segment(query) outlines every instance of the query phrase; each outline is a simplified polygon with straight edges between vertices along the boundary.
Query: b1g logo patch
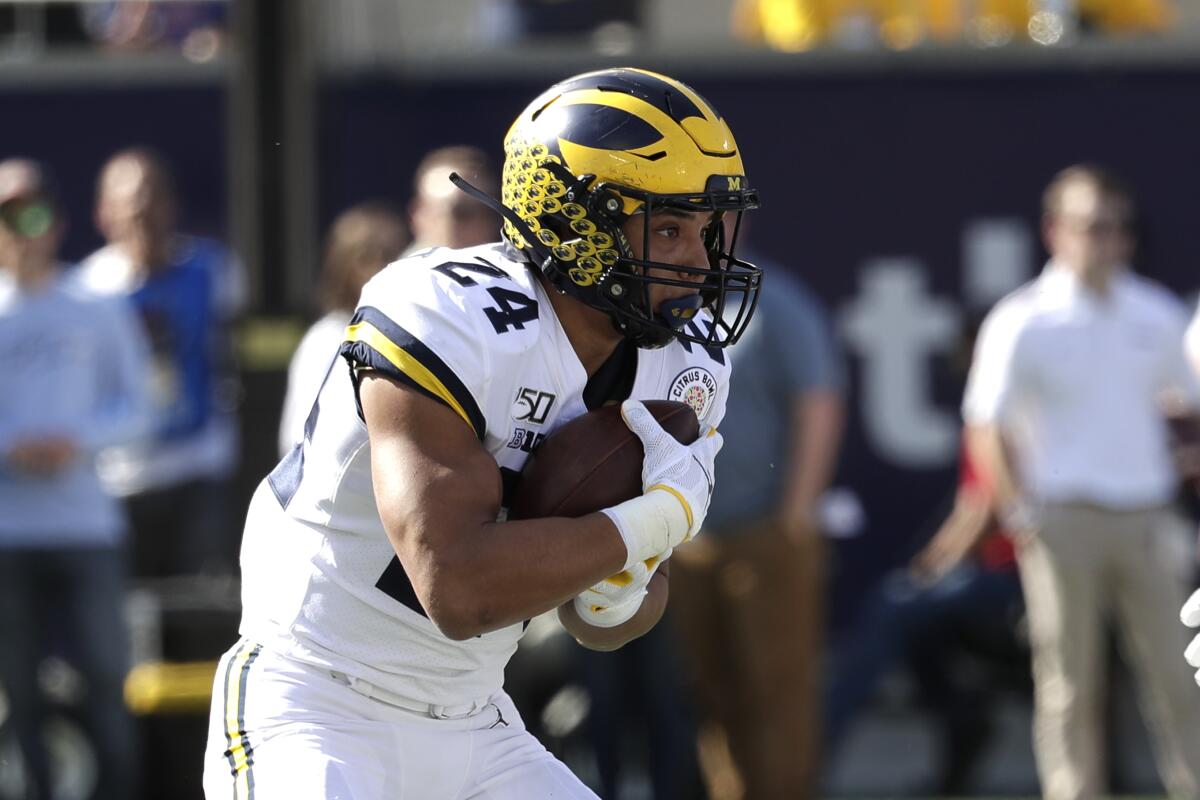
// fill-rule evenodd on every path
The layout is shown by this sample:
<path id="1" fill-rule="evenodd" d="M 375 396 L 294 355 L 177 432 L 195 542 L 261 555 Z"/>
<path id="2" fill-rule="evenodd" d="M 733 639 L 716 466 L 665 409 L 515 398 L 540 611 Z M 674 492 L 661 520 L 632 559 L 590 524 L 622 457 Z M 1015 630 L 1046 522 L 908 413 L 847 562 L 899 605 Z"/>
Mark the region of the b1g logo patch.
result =
<path id="1" fill-rule="evenodd" d="M 702 367 L 691 367 L 680 373 L 672 382 L 669 388 L 667 399 L 685 403 L 693 409 L 699 419 L 703 420 L 710 409 L 717 390 L 717 383 L 712 373 Z"/>

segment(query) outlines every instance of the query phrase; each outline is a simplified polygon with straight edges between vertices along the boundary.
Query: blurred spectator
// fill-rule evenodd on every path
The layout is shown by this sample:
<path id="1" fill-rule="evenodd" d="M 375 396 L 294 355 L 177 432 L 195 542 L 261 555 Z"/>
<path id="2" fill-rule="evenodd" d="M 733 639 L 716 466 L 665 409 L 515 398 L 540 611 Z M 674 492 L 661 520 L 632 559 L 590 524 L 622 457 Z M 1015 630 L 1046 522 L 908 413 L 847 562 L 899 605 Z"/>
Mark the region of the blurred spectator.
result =
<path id="1" fill-rule="evenodd" d="M 291 360 L 279 434 L 280 454 L 285 454 L 303 437 L 305 422 L 314 400 L 334 361 L 364 284 L 383 267 L 400 257 L 409 241 L 408 230 L 399 214 L 382 204 L 364 203 L 344 211 L 334 222 L 328 234 L 323 269 L 318 285 L 318 300 L 325 313 L 305 334 Z M 348 370 L 338 370 L 337 375 L 346 380 L 347 391 L 352 391 Z"/>
<path id="2" fill-rule="evenodd" d="M 414 174 L 412 198 L 408 210 L 413 241 L 405 255 L 436 246 L 454 248 L 469 247 L 496 241 L 501 223 L 495 213 L 454 186 L 448 178 L 453 171 L 480 189 L 493 196 L 499 196 L 499 174 L 484 151 L 473 146 L 455 145 L 434 149 L 422 159 Z"/>
<path id="3" fill-rule="evenodd" d="M 190 2 L 183 1 L 161 2 L 154 0 L 112 0 L 104 2 L 90 2 L 80 5 L 79 12 L 84 28 L 93 40 L 116 50 L 141 51 L 173 46 L 192 61 L 205 61 L 216 55 L 223 43 L 228 3 L 217 0 Z"/>
<path id="4" fill-rule="evenodd" d="M 732 26 L 734 34 L 745 41 L 760 42 L 776 50 L 799 51 L 830 43 L 856 47 L 883 45 L 901 50 L 928 40 L 943 42 L 965 41 L 980 46 L 996 46 L 1023 39 L 1049 45 L 1069 42 L 1077 30 L 1111 35 L 1165 32 L 1175 19 L 1171 0 L 977 0 L 968 4 L 958 0 L 737 0 L 733 6 Z"/>
<path id="5" fill-rule="evenodd" d="M 66 657 L 79 668 L 85 681 L 84 718 L 96 753 L 99 776 L 98 798 L 133 798 L 135 791 L 135 747 L 131 722 L 124 707 L 122 688 L 128 665 L 128 636 L 122 617 L 125 569 L 123 538 L 127 524 L 118 502 L 104 492 L 95 470 L 94 457 L 99 448 L 128 442 L 150 429 L 145 373 L 146 348 L 136 317 L 123 303 L 90 297 L 62 277 L 56 254 L 66 225 L 43 168 L 32 161 L 13 159 L 0 163 L 0 380 L 0 592 L 0 676 L 6 689 L 11 723 L 26 762 L 27 798 L 51 799 L 54 780 L 43 736 L 48 714 L 38 681 L 38 666 L 54 647 L 53 634 L 61 633 Z"/>
<path id="6" fill-rule="evenodd" d="M 680 627 L 694 681 L 700 722 L 701 764 L 712 800 L 741 797 L 757 800 L 798 800 L 814 794 L 818 760 L 819 672 L 823 646 L 824 544 L 816 507 L 835 469 L 843 423 L 843 369 L 824 314 L 817 300 L 785 269 L 773 266 L 768 288 L 761 293 L 755 318 L 731 354 L 736 365 L 722 432 L 726 442 L 717 462 L 718 478 L 703 535 L 671 558 L 672 617 Z"/>
<path id="7" fill-rule="evenodd" d="M 1200 701 L 1179 653 L 1187 643 L 1176 613 L 1184 601 L 1183 575 L 1174 544 L 1169 507 L 1178 486 L 1164 420 L 1164 395 L 1171 393 L 1177 408 L 1193 415 L 1200 404 L 1200 389 L 1183 353 L 1185 310 L 1171 294 L 1127 268 L 1134 248 L 1132 197 L 1118 180 L 1098 166 L 1074 166 L 1055 176 L 1044 196 L 1043 234 L 1051 258 L 1041 276 L 998 304 L 983 324 L 963 406 L 971 456 L 989 478 L 995 508 L 1018 541 L 1017 555 L 1029 620 L 1035 685 L 1035 750 L 1045 798 L 1094 798 L 1103 794 L 1101 742 L 1104 621 L 1112 616 L 1142 689 L 1143 709 L 1156 742 L 1162 778 L 1172 798 L 1200 798 Z"/>
<path id="8" fill-rule="evenodd" d="M 990 736 L 989 702 L 996 696 L 995 686 L 966 685 L 954 669 L 962 652 L 1027 668 L 1027 658 L 1013 635 L 1024 606 L 1011 542 L 997 526 L 986 485 L 964 449 L 953 508 L 932 539 L 907 568 L 891 572 L 865 602 L 856 623 L 838 647 L 830 676 L 825 713 L 825 742 L 829 756 L 833 757 L 860 709 L 872 697 L 884 675 L 904 662 L 914 678 L 921 705 L 935 716 L 941 760 L 931 793 L 944 796 L 966 794 L 971 773 Z"/>
<path id="9" fill-rule="evenodd" d="M 243 301 L 244 283 L 240 264 L 215 240 L 176 233 L 177 200 L 169 169 L 153 152 L 132 148 L 114 155 L 103 168 L 98 183 L 96 223 L 108 244 L 81 263 L 78 276 L 83 285 L 100 294 L 128 296 L 140 314 L 151 343 L 156 424 L 153 440 L 138 446 L 113 448 L 103 453 L 99 464 L 102 478 L 111 492 L 127 499 L 134 535 L 134 569 L 137 576 L 177 575 L 204 572 L 231 573 L 236 550 L 234 527 L 228 521 L 229 481 L 237 465 L 238 433 L 235 413 L 236 395 L 229 325 Z"/>

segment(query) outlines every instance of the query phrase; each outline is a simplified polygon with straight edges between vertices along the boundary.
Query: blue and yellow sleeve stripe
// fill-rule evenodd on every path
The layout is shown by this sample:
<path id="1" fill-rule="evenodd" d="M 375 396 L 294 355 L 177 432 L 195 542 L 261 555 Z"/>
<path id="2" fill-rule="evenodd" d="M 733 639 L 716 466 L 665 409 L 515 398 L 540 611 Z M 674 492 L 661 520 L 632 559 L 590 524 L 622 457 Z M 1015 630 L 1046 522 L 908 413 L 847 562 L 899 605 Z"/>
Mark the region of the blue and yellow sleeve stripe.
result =
<path id="1" fill-rule="evenodd" d="M 357 310 L 348 327 L 339 353 L 356 369 L 370 369 L 379 371 L 444 404 L 457 413 L 472 429 L 481 441 L 485 436 L 486 426 L 484 417 L 470 392 L 448 365 L 415 336 L 391 320 L 376 308 L 365 306 Z"/>

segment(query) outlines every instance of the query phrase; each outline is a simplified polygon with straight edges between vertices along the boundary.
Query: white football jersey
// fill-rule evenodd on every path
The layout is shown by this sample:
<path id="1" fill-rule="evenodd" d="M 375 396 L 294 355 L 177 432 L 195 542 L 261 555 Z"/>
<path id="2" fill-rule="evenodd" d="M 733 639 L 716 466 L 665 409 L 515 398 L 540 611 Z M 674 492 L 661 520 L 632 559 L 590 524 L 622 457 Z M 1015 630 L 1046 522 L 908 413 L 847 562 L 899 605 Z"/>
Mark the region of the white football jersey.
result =
<path id="1" fill-rule="evenodd" d="M 543 287 L 515 251 L 499 243 L 462 250 L 432 249 L 392 264 L 367 283 L 340 352 L 308 416 L 303 439 L 264 480 L 252 501 L 243 540 L 243 635 L 289 656 L 359 678 L 418 704 L 457 706 L 485 700 L 501 689 L 504 668 L 525 628 L 520 623 L 464 641 L 450 640 L 427 618 L 385 533 L 374 500 L 368 437 L 356 400 L 349 370 L 378 370 L 449 406 L 471 427 L 498 464 L 507 490 L 537 444 L 562 424 L 586 412 L 587 375 L 559 323 Z M 717 425 L 724 414 L 729 368 L 725 352 L 676 341 L 661 349 L 639 350 L 630 397 L 638 399 L 672 399 L 690 403 L 704 427 Z M 703 314 L 689 324 L 708 327 L 711 319 Z"/>

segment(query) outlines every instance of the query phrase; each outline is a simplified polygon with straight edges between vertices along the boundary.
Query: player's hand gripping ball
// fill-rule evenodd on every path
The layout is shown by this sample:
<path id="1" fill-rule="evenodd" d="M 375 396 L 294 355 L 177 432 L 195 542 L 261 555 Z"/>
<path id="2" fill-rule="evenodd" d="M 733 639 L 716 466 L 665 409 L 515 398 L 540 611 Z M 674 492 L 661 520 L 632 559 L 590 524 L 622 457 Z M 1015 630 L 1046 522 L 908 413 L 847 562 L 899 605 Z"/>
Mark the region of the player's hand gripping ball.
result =
<path id="1" fill-rule="evenodd" d="M 714 462 L 723 442 L 721 435 L 712 427 L 688 446 L 676 441 L 656 421 L 641 402 L 628 400 L 621 405 L 621 412 L 626 424 L 642 442 L 645 454 L 642 469 L 643 498 L 604 510 L 621 530 L 632 556 L 636 549 L 642 552 L 635 558 L 644 559 L 672 548 L 688 540 L 699 532 L 706 517 L 714 486 Z M 665 517 L 657 532 L 646 523 L 651 516 Z M 657 501 L 657 514 L 650 513 L 650 499 Z"/>
<path id="2" fill-rule="evenodd" d="M 576 517 L 606 509 L 643 494 L 644 450 L 641 439 L 631 432 L 615 404 L 585 414 L 568 423 L 547 438 L 531 456 L 524 469 L 508 518 L 525 519 L 560 516 Z M 636 614 L 647 592 L 647 587 L 660 563 L 671 555 L 668 551 L 629 564 L 627 569 L 593 585 L 576 597 L 573 605 L 582 620 L 597 627 L 616 627 Z M 687 445 L 696 440 L 700 432 L 695 414 L 688 405 L 670 401 L 647 401 L 646 410 L 676 441 Z"/>

